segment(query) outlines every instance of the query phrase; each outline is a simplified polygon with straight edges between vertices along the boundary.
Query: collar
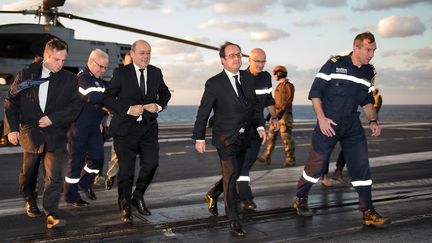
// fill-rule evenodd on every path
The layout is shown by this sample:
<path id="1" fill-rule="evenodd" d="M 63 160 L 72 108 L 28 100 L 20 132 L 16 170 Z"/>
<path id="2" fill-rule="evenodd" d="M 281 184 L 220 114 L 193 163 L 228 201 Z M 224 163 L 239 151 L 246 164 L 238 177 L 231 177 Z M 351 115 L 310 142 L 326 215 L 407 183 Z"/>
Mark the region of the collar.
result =
<path id="1" fill-rule="evenodd" d="M 133 64 L 134 68 L 137 73 L 139 72 L 139 69 L 143 69 L 139 67 L 134 63 Z M 145 68 L 143 68 L 145 72 L 146 72 L 147 68 L 146 66 Z"/>
<path id="2" fill-rule="evenodd" d="M 50 76 L 51 71 L 44 66 L 42 62 L 42 65 L 41 78 L 45 78 Z"/>
<path id="3" fill-rule="evenodd" d="M 240 78 L 240 72 L 238 71 L 237 73 L 233 73 L 231 72 L 226 69 L 224 69 L 225 72 L 228 76 L 230 78 L 236 75 L 238 75 Z"/>

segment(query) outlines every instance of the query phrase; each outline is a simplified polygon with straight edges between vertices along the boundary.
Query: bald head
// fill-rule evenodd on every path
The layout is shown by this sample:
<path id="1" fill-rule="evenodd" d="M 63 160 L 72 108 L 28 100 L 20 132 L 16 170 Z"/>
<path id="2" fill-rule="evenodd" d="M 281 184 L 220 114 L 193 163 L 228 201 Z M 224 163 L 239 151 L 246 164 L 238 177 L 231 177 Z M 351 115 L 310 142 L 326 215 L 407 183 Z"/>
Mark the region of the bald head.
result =
<path id="1" fill-rule="evenodd" d="M 249 68 L 250 72 L 254 75 L 258 75 L 259 73 L 263 71 L 266 61 L 266 55 L 264 51 L 260 48 L 255 48 L 251 50 L 249 56 Z"/>
<path id="2" fill-rule="evenodd" d="M 143 40 L 137 40 L 132 44 L 130 53 L 134 64 L 143 69 L 147 67 L 150 61 L 151 57 L 151 47 L 150 45 L 147 41 Z"/>

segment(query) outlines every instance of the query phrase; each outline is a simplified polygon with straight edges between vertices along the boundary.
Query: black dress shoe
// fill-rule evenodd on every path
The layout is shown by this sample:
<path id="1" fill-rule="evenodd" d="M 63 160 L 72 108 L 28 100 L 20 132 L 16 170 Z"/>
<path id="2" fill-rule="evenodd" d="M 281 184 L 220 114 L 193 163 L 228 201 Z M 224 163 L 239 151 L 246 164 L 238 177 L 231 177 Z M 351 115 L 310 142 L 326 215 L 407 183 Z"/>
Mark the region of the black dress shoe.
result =
<path id="1" fill-rule="evenodd" d="M 213 198 L 208 192 L 206 195 L 206 200 L 208 205 L 208 209 L 209 213 L 213 216 L 217 216 L 218 214 L 217 202 L 217 198 Z"/>
<path id="2" fill-rule="evenodd" d="M 85 207 L 91 204 L 86 201 L 80 198 L 81 199 L 76 200 L 78 201 L 72 202 L 66 202 L 68 203 L 72 206 L 78 208 L 83 207 Z"/>
<path id="3" fill-rule="evenodd" d="M 49 229 L 58 227 L 62 227 L 66 225 L 66 220 L 64 219 L 59 218 L 58 216 L 52 213 L 49 213 L 47 217 L 47 228 Z"/>
<path id="4" fill-rule="evenodd" d="M 242 228 L 242 227 L 241 223 L 237 220 L 233 220 L 232 222 L 231 220 L 230 226 L 231 232 L 237 236 L 242 237 L 246 235 L 246 233 Z"/>
<path id="5" fill-rule="evenodd" d="M 132 198 L 132 204 L 137 210 L 140 214 L 148 216 L 149 215 L 151 215 L 151 213 L 146 207 L 145 203 L 143 199 L 140 199 Z"/>
<path id="6" fill-rule="evenodd" d="M 40 217 L 42 215 L 40 210 L 39 209 L 37 205 L 36 200 L 28 200 L 30 201 L 26 201 L 26 205 L 25 206 L 26 210 L 26 214 L 30 217 Z"/>
<path id="7" fill-rule="evenodd" d="M 108 176 L 105 182 L 105 189 L 108 190 L 112 189 L 113 185 L 114 185 L 115 177 L 116 176 L 109 177 L 111 176 Z"/>
<path id="8" fill-rule="evenodd" d="M 125 205 L 124 207 L 123 205 L 122 215 L 121 219 L 122 223 L 127 224 L 129 224 L 133 222 L 132 216 L 131 209 L 130 205 Z"/>
<path id="9" fill-rule="evenodd" d="M 251 210 L 255 209 L 257 206 L 254 202 L 253 200 L 246 200 L 242 203 L 244 204 L 243 207 L 244 209 Z"/>
<path id="10" fill-rule="evenodd" d="M 93 200 L 97 200 L 97 199 L 96 195 L 91 187 L 87 187 L 82 185 L 80 185 L 81 188 L 84 192 L 88 199 Z"/>

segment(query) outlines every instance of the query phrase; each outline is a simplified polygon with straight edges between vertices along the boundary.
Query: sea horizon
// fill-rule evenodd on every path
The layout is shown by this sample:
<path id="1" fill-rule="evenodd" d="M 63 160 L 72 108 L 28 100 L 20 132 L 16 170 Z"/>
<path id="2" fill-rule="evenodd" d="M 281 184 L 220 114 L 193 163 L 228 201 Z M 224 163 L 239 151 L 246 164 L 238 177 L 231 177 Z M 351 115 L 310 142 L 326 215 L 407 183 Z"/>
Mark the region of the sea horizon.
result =
<path id="1" fill-rule="evenodd" d="M 392 104 L 387 104 L 382 106 L 379 115 L 379 120 L 388 122 L 407 121 L 432 121 L 432 104 L 404 104 L 400 105 Z M 194 122 L 195 120 L 196 114 L 198 107 L 197 105 L 169 105 L 166 109 L 159 114 L 158 122 Z M 313 121 L 317 119 L 311 105 L 293 105 L 293 116 L 295 121 Z M 361 119 L 364 120 L 365 118 L 361 108 L 359 108 L 361 115 Z M 266 109 L 264 113 L 266 114 Z"/>

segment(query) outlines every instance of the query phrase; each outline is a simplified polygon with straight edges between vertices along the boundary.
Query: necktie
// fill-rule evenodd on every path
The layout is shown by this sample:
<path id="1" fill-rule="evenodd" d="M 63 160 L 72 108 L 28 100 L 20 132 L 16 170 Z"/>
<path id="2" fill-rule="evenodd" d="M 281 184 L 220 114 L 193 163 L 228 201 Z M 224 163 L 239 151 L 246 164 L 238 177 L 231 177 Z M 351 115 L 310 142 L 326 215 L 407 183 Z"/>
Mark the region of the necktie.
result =
<path id="1" fill-rule="evenodd" d="M 143 71 L 146 69 L 139 69 L 140 73 L 140 88 L 141 90 L 143 95 L 145 96 L 146 92 L 145 94 L 145 79 Z"/>
<path id="2" fill-rule="evenodd" d="M 234 75 L 233 77 L 234 77 L 237 90 L 239 99 L 240 99 L 241 103 L 245 106 L 247 105 L 247 100 L 242 88 L 242 87 L 238 80 L 238 75 Z"/>

